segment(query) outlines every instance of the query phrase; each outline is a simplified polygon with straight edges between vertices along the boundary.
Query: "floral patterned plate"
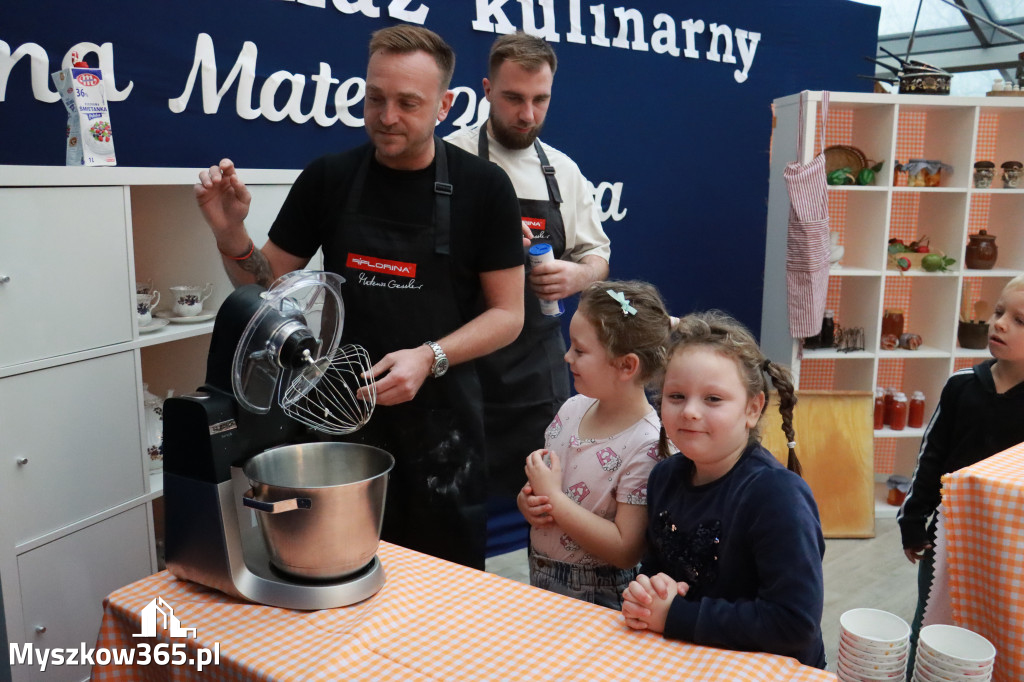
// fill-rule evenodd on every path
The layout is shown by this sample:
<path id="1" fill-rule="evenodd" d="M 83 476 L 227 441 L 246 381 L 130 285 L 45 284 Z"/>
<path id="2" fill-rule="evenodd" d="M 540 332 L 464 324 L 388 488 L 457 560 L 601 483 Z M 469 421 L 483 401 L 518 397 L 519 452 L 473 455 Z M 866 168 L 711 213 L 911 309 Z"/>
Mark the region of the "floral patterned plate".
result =
<path id="1" fill-rule="evenodd" d="M 161 311 L 156 311 L 153 315 L 158 318 L 165 319 L 172 323 L 183 324 L 187 324 L 198 323 L 208 321 L 216 317 L 217 311 L 203 312 L 197 315 L 184 317 L 175 316 L 171 310 L 163 310 Z"/>

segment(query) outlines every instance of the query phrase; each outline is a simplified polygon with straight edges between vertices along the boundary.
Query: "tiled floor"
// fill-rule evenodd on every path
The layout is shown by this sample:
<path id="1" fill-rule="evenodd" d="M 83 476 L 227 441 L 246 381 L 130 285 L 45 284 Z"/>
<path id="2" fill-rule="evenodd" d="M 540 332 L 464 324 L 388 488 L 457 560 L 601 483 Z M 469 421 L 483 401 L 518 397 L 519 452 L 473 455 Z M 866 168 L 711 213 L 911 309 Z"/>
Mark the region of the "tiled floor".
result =
<path id="1" fill-rule="evenodd" d="M 903 555 L 898 527 L 894 518 L 877 518 L 876 523 L 876 537 L 868 539 L 827 539 L 824 562 L 825 601 L 822 628 L 829 670 L 834 671 L 838 645 L 840 615 L 848 609 L 860 607 L 878 608 L 894 613 L 910 623 L 916 604 L 916 567 L 910 564 Z M 526 583 L 529 582 L 526 549 L 497 556 L 487 560 L 487 571 Z"/>
<path id="2" fill-rule="evenodd" d="M 529 575 L 527 555 L 527 549 L 519 550 L 496 556 L 486 560 L 486 571 L 528 584 L 529 584 Z"/>

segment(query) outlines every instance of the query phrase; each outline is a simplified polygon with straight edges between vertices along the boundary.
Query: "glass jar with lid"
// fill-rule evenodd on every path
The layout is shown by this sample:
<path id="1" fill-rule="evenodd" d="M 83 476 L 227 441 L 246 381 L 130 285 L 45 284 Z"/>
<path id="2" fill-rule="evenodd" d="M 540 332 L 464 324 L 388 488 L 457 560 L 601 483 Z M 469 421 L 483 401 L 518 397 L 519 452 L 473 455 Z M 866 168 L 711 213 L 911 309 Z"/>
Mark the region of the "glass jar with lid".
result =
<path id="1" fill-rule="evenodd" d="M 906 428 L 908 419 L 908 402 L 906 396 L 903 392 L 897 392 L 894 396 L 892 402 L 891 415 L 889 427 L 893 430 L 903 430 Z"/>
<path id="2" fill-rule="evenodd" d="M 1001 164 L 1002 174 L 1003 188 L 1011 189 L 1019 187 L 1024 176 L 1024 165 L 1022 162 L 1013 160 L 1014 161 L 1007 161 Z"/>
<path id="3" fill-rule="evenodd" d="M 995 165 L 992 161 L 983 160 L 979 161 L 974 164 L 974 170 L 973 179 L 975 188 L 990 188 L 993 182 Z"/>
<path id="4" fill-rule="evenodd" d="M 883 337 L 890 334 L 898 338 L 903 334 L 904 328 L 904 315 L 903 310 L 894 308 L 888 308 L 884 310 L 881 333 Z"/>
<path id="5" fill-rule="evenodd" d="M 922 391 L 915 391 L 912 395 L 909 404 L 908 409 L 907 426 L 911 428 L 920 428 L 924 425 L 925 409 L 925 397 Z"/>

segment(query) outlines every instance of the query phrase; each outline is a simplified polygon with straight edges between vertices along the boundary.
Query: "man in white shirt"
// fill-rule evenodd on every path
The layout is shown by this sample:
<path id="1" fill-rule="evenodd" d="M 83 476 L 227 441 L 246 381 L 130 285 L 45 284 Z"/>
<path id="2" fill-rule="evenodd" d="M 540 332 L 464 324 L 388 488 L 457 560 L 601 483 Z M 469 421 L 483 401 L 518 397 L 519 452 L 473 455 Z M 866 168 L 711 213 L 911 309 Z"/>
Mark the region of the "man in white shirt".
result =
<path id="1" fill-rule="evenodd" d="M 477 361 L 484 393 L 491 512 L 500 513 L 515 509 L 515 497 L 525 482 L 523 467 L 527 454 L 544 445 L 544 431 L 562 403 L 569 397 L 569 379 L 564 357 L 566 350 L 559 318 L 541 314 L 540 300 L 557 301 L 579 293 L 584 287 L 607 276 L 611 243 L 602 228 L 594 198 L 586 179 L 572 158 L 537 139 L 548 110 L 557 63 L 553 50 L 543 39 L 520 32 L 499 37 L 490 50 L 488 77 L 483 79 L 484 93 L 491 106 L 487 124 L 457 131 L 445 138 L 452 144 L 491 160 L 507 172 L 519 198 L 524 230 L 532 245 L 550 244 L 556 259 L 528 270 L 525 297 L 525 321 L 523 331 L 514 343 Z M 522 534 L 524 539 L 528 528 L 523 523 Z"/>

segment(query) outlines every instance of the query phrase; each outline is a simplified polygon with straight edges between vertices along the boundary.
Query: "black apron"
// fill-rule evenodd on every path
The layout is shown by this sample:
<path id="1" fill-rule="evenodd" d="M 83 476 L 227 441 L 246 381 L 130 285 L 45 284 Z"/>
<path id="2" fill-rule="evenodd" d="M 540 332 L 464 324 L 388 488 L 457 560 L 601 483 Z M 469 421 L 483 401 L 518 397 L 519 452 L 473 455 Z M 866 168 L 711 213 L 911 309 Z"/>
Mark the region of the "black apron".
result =
<path id="1" fill-rule="evenodd" d="M 346 438 L 384 448 L 397 460 L 390 475 L 381 539 L 472 567 L 483 569 L 486 528 L 485 500 L 486 476 L 484 457 L 480 385 L 473 362 L 452 366 L 442 378 L 428 377 L 413 400 L 396 406 L 377 406 L 367 426 Z M 451 208 L 445 143 L 435 136 L 434 225 L 405 224 L 357 213 L 374 150 L 371 146 L 347 195 L 340 223 L 324 245 L 325 268 L 344 275 L 343 297 L 347 313 L 342 342 L 363 345 L 374 363 L 393 350 L 415 347 L 440 338 L 465 324 L 472 316 L 458 305 L 455 289 L 454 264 L 450 255 Z"/>
<path id="2" fill-rule="evenodd" d="M 513 343 L 477 361 L 484 398 L 485 433 L 487 437 L 488 495 L 514 505 L 514 499 L 526 481 L 524 470 L 526 455 L 544 445 L 544 432 L 559 408 L 569 397 L 569 377 L 564 357 L 566 350 L 560 318 L 541 314 L 539 298 L 532 291 L 527 278 L 524 298 L 525 310 L 524 329 Z M 547 200 L 519 199 L 522 217 L 533 233 L 532 245 L 549 243 L 556 259 L 562 257 L 566 244 L 565 230 L 559 206 L 562 200 L 553 168 L 549 163 L 539 141 L 535 139 L 534 147 L 539 159 L 538 170 L 544 174 L 549 196 Z M 489 160 L 487 126 L 480 126 L 478 156 Z M 527 257 L 527 276 L 529 272 L 529 261 Z"/>

